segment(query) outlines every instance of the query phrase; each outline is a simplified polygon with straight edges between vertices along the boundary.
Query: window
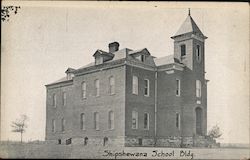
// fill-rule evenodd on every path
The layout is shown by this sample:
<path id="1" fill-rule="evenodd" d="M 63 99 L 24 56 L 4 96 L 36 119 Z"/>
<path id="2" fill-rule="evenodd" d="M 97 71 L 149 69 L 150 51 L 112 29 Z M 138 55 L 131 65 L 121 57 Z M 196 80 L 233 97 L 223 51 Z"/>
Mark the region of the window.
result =
<path id="1" fill-rule="evenodd" d="M 181 45 L 181 56 L 185 56 L 186 54 L 186 45 Z"/>
<path id="2" fill-rule="evenodd" d="M 84 140 L 84 145 L 87 145 L 88 141 L 88 137 L 85 137 Z"/>
<path id="3" fill-rule="evenodd" d="M 54 119 L 52 119 L 52 132 L 55 132 L 56 130 L 56 123 Z"/>
<path id="4" fill-rule="evenodd" d="M 94 128 L 95 130 L 99 130 L 99 114 L 100 113 L 96 112 L 94 114 Z"/>
<path id="5" fill-rule="evenodd" d="M 178 79 L 176 79 L 176 96 L 180 96 L 180 80 Z"/>
<path id="6" fill-rule="evenodd" d="M 200 80 L 196 80 L 196 97 L 201 97 L 201 81 Z"/>
<path id="7" fill-rule="evenodd" d="M 86 97 L 86 82 L 82 82 L 82 98 L 85 99 Z"/>
<path id="8" fill-rule="evenodd" d="M 141 61 L 144 62 L 145 60 L 145 55 L 141 55 Z"/>
<path id="9" fill-rule="evenodd" d="M 86 128 L 85 123 L 86 125 L 85 119 L 86 121 L 85 116 L 85 114 L 83 113 L 81 113 L 80 122 L 80 126 L 81 130 L 85 130 Z"/>
<path id="10" fill-rule="evenodd" d="M 95 95 L 98 96 L 99 96 L 99 86 L 100 88 L 99 84 L 99 80 L 97 78 L 95 81 Z"/>
<path id="11" fill-rule="evenodd" d="M 138 112 L 136 111 L 132 111 L 132 129 L 138 129 Z"/>
<path id="12" fill-rule="evenodd" d="M 63 106 L 66 106 L 66 93 L 64 91 L 63 96 Z"/>
<path id="13" fill-rule="evenodd" d="M 63 128 L 61 128 L 63 133 L 65 130 L 65 124 L 66 122 L 64 118 L 63 117 L 61 121 L 62 125 L 61 127 Z"/>
<path id="14" fill-rule="evenodd" d="M 148 131 L 149 127 L 149 114 L 148 113 L 144 113 L 144 129 L 147 129 Z"/>
<path id="15" fill-rule="evenodd" d="M 180 114 L 178 113 L 176 113 L 176 126 L 179 130 L 180 128 Z"/>
<path id="16" fill-rule="evenodd" d="M 116 94 L 115 93 L 115 81 L 113 76 L 112 75 L 109 79 L 109 91 L 110 95 Z"/>
<path id="17" fill-rule="evenodd" d="M 145 96 L 149 96 L 149 81 L 150 80 L 146 79 L 144 81 L 145 86 L 144 87 L 144 94 Z"/>
<path id="18" fill-rule="evenodd" d="M 107 144 L 108 140 L 108 138 L 106 137 L 104 137 L 103 142 L 103 146 L 105 146 Z"/>
<path id="19" fill-rule="evenodd" d="M 108 128 L 112 130 L 113 128 L 114 130 L 114 112 L 113 111 L 109 111 L 108 116 Z"/>
<path id="20" fill-rule="evenodd" d="M 201 60 L 200 46 L 201 45 L 197 45 L 196 48 L 196 58 L 199 63 Z"/>
<path id="21" fill-rule="evenodd" d="M 52 97 L 52 104 L 56 109 L 56 102 L 57 104 L 56 99 L 56 94 L 53 94 Z"/>
<path id="22" fill-rule="evenodd" d="M 133 76 L 133 83 L 132 87 L 133 85 L 132 92 L 132 93 L 138 95 L 138 77 L 137 76 Z"/>

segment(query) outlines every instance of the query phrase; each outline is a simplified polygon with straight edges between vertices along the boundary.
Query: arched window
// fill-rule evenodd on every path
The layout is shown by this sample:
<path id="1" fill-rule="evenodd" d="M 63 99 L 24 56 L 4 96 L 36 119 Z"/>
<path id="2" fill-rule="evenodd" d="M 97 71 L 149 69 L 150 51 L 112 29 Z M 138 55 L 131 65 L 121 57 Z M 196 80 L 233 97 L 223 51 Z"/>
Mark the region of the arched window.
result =
<path id="1" fill-rule="evenodd" d="M 133 85 L 132 92 L 132 93 L 138 95 L 138 77 L 137 76 L 133 76 L 133 82 L 132 87 Z"/>
<path id="2" fill-rule="evenodd" d="M 115 93 L 115 80 L 113 76 L 112 75 L 109 79 L 109 91 L 110 95 L 116 94 Z"/>
<path id="3" fill-rule="evenodd" d="M 61 121 L 62 126 L 61 127 L 63 133 L 65 130 L 65 125 L 66 121 L 63 117 Z"/>
<path id="4" fill-rule="evenodd" d="M 114 112 L 113 111 L 109 111 L 108 116 L 108 128 L 112 130 L 113 128 L 114 130 Z"/>
<path id="5" fill-rule="evenodd" d="M 52 132 L 55 132 L 56 130 L 56 123 L 54 119 L 52 119 Z"/>
<path id="6" fill-rule="evenodd" d="M 85 99 L 86 97 L 86 82 L 82 82 L 82 86 L 81 84 L 82 90 L 82 98 Z"/>
<path id="7" fill-rule="evenodd" d="M 97 78 L 94 83 L 95 83 L 95 95 L 98 96 L 99 96 L 100 92 L 99 80 Z"/>
<path id="8" fill-rule="evenodd" d="M 138 112 L 136 111 L 132 111 L 132 129 L 138 129 Z"/>
<path id="9" fill-rule="evenodd" d="M 66 106 L 66 94 L 67 93 L 63 92 L 63 106 Z"/>
<path id="10" fill-rule="evenodd" d="M 80 126 L 81 130 L 85 130 L 86 128 L 85 115 L 84 113 L 81 113 L 80 122 Z"/>
<path id="11" fill-rule="evenodd" d="M 99 130 L 99 114 L 100 113 L 96 112 L 94 114 L 94 128 L 95 130 Z"/>
<path id="12" fill-rule="evenodd" d="M 52 97 L 52 105 L 56 108 L 57 103 L 56 105 L 57 102 L 56 99 L 56 94 L 53 94 Z"/>
<path id="13" fill-rule="evenodd" d="M 196 80 L 196 97 L 201 97 L 201 81 L 200 80 Z"/>

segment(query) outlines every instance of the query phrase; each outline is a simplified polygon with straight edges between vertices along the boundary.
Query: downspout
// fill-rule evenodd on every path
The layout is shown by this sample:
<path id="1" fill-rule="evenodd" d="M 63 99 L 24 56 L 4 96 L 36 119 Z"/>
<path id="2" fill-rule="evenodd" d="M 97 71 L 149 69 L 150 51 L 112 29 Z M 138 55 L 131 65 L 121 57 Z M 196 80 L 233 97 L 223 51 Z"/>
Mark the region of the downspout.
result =
<path id="1" fill-rule="evenodd" d="M 156 138 L 157 134 L 157 88 L 158 74 L 157 70 L 156 68 L 155 77 L 155 99 L 154 110 L 155 114 L 154 112 L 155 116 L 154 114 L 155 119 L 155 123 L 154 134 L 155 138 L 154 136 L 154 144 L 156 147 L 157 140 L 157 136 Z"/>

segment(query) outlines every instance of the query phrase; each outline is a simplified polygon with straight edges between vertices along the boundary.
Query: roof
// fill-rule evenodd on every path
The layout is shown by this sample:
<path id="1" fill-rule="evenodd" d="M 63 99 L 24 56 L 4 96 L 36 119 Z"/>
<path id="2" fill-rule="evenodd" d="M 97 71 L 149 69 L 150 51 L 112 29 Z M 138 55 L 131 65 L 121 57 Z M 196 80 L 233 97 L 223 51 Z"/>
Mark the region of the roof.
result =
<path id="1" fill-rule="evenodd" d="M 169 64 L 175 63 L 174 56 L 175 55 L 170 55 L 166 56 L 158 58 L 154 58 L 155 65 L 158 66 Z"/>
<path id="2" fill-rule="evenodd" d="M 67 81 L 68 81 L 67 77 L 65 77 L 58 79 L 58 80 L 46 85 L 46 86 L 49 85 L 50 85 L 62 82 Z"/>
<path id="3" fill-rule="evenodd" d="M 187 33 L 195 33 L 193 32 L 199 33 L 203 36 L 204 36 L 203 34 L 195 22 L 189 14 L 188 16 L 181 26 L 177 32 L 173 37 Z"/>
<path id="4" fill-rule="evenodd" d="M 75 69 L 69 67 L 65 72 L 65 73 L 69 73 L 75 71 Z"/>
<path id="5" fill-rule="evenodd" d="M 109 53 L 98 49 L 94 54 L 93 56 L 96 56 L 97 54 L 102 55 L 104 55 L 112 57 L 115 56 L 111 53 Z"/>

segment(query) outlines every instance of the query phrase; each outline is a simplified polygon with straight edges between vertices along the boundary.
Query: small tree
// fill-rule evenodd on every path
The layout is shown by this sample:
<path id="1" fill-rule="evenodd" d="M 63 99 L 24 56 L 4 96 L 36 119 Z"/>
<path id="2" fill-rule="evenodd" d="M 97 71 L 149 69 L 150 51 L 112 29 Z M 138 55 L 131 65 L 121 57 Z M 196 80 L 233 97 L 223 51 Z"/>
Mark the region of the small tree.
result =
<path id="1" fill-rule="evenodd" d="M 208 136 L 212 138 L 212 139 L 216 139 L 222 136 L 222 134 L 218 125 L 216 123 L 215 127 L 214 125 L 210 131 L 209 130 Z"/>
<path id="2" fill-rule="evenodd" d="M 12 132 L 19 132 L 21 136 L 21 144 L 22 142 L 23 134 L 25 131 L 27 127 L 27 123 L 26 125 L 28 119 L 27 115 L 21 115 L 19 119 L 16 119 L 16 121 L 13 121 L 11 126 L 12 128 Z"/>

